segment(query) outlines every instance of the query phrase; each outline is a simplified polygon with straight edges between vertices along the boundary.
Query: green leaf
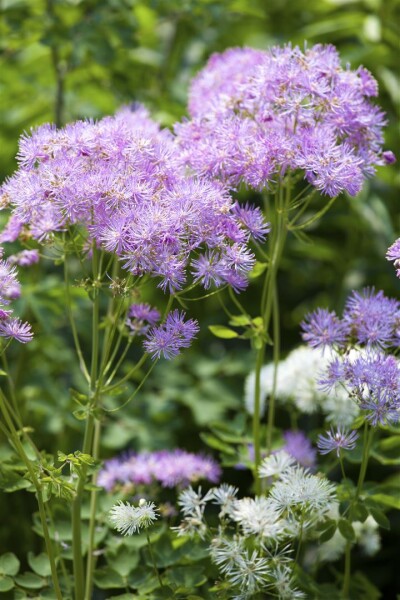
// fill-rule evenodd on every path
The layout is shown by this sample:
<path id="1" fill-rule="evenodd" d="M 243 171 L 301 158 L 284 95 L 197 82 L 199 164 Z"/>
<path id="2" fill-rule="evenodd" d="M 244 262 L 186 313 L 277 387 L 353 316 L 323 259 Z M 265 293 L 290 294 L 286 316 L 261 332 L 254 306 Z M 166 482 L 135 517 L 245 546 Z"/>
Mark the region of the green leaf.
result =
<path id="1" fill-rule="evenodd" d="M 30 551 L 28 554 L 28 564 L 36 574 L 43 577 L 47 577 L 51 575 L 51 571 L 50 562 L 47 554 L 43 553 L 36 556 Z"/>
<path id="2" fill-rule="evenodd" d="M 237 338 L 239 334 L 231 329 L 225 326 L 219 325 L 210 325 L 209 328 L 210 332 L 215 336 L 219 338 L 226 339 L 230 339 Z"/>
<path id="3" fill-rule="evenodd" d="M 95 571 L 94 580 L 97 586 L 101 589 L 124 588 L 126 584 L 122 576 L 116 571 L 109 567 L 105 567 Z"/>
<path id="4" fill-rule="evenodd" d="M 116 572 L 123 577 L 127 577 L 136 567 L 139 561 L 139 553 L 134 549 L 129 549 L 125 548 L 127 547 L 119 546 L 114 553 L 107 553 L 107 561 L 110 567 Z"/>
<path id="5" fill-rule="evenodd" d="M 391 508 L 400 510 L 400 499 L 399 495 L 392 495 L 381 493 L 383 494 L 374 494 L 370 496 L 371 500 L 372 500 L 378 504 Z"/>
<path id="6" fill-rule="evenodd" d="M 319 538 L 320 543 L 321 542 L 325 542 L 331 539 L 335 533 L 337 528 L 336 522 L 335 524 L 330 524 L 321 534 Z"/>
<path id="7" fill-rule="evenodd" d="M 200 433 L 200 438 L 210 447 L 230 455 L 236 455 L 235 449 L 230 446 L 219 439 L 213 435 L 206 433 Z"/>
<path id="8" fill-rule="evenodd" d="M 7 576 L 0 575 L 0 592 L 5 592 L 9 591 L 14 588 L 14 580 Z"/>
<path id="9" fill-rule="evenodd" d="M 385 465 L 400 465 L 400 435 L 395 435 L 383 439 L 378 442 L 373 448 L 371 453 L 374 458 L 379 462 Z"/>
<path id="10" fill-rule="evenodd" d="M 367 509 L 361 501 L 359 501 L 354 505 L 353 512 L 353 520 L 358 520 L 362 522 L 363 522 L 367 519 L 368 515 L 368 511 Z"/>
<path id="11" fill-rule="evenodd" d="M 374 508 L 369 508 L 369 512 L 371 516 L 372 516 L 379 526 L 385 529 L 389 530 L 390 528 L 390 522 L 389 520 L 384 513 L 384 512 L 378 509 Z"/>
<path id="12" fill-rule="evenodd" d="M 344 519 L 340 519 L 338 523 L 338 527 L 341 534 L 346 540 L 350 541 L 354 541 L 355 539 L 355 534 L 354 530 L 352 526 L 348 521 Z"/>
<path id="13" fill-rule="evenodd" d="M 250 325 L 251 321 L 250 317 L 246 315 L 236 315 L 232 316 L 229 322 L 230 325 L 238 327 L 243 326 Z"/>
<path id="14" fill-rule="evenodd" d="M 268 266 L 266 262 L 257 261 L 254 266 L 253 268 L 248 275 L 249 279 L 255 279 L 259 277 L 265 270 Z"/>
<path id="15" fill-rule="evenodd" d="M 178 586 L 182 586 L 186 588 L 196 587 L 201 585 L 207 581 L 207 578 L 204 574 L 204 568 L 200 566 L 191 567 L 189 566 L 182 567 L 174 567 L 170 569 L 166 572 L 164 576 L 168 583 Z"/>
<path id="16" fill-rule="evenodd" d="M 15 577 L 15 582 L 20 586 L 24 588 L 31 589 L 38 589 L 42 588 L 46 584 L 45 580 L 34 573 L 26 572 L 22 574 Z"/>
<path id="17" fill-rule="evenodd" d="M 12 553 L 7 553 L 0 556 L 0 574 L 5 575 L 15 576 L 18 572 L 20 567 L 20 562 L 16 556 Z"/>

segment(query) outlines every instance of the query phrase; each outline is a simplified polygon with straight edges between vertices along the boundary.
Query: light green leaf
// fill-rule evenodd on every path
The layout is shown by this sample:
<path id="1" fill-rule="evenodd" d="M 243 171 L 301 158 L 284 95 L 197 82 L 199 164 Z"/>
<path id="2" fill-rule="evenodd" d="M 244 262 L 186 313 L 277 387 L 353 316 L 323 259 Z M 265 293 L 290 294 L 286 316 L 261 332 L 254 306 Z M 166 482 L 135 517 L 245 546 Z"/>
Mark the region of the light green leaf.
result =
<path id="1" fill-rule="evenodd" d="M 36 556 L 30 551 L 28 554 L 28 563 L 29 565 L 35 573 L 42 577 L 47 577 L 51 575 L 51 571 L 50 562 L 47 554 L 43 553 Z"/>
<path id="2" fill-rule="evenodd" d="M 45 586 L 46 581 L 34 573 L 26 572 L 22 574 L 15 577 L 15 582 L 20 586 L 24 588 L 31 589 L 39 589 Z"/>
<path id="3" fill-rule="evenodd" d="M 20 562 L 16 556 L 12 553 L 7 553 L 0 556 L 0 574 L 5 575 L 15 576 L 18 572 L 20 567 Z"/>
<path id="4" fill-rule="evenodd" d="M 229 328 L 225 326 L 219 325 L 210 325 L 209 328 L 210 332 L 215 336 L 219 338 L 226 339 L 231 339 L 236 338 L 238 337 L 238 333 Z"/>

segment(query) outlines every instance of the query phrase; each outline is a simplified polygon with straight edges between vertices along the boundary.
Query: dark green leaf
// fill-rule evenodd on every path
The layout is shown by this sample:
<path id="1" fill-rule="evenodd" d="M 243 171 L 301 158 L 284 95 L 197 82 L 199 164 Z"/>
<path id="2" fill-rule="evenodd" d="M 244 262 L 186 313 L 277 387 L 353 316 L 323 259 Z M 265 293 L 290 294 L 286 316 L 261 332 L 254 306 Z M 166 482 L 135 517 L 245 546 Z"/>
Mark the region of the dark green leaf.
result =
<path id="1" fill-rule="evenodd" d="M 374 519 L 380 527 L 381 527 L 388 530 L 390 529 L 390 522 L 389 520 L 384 513 L 384 512 L 378 509 L 374 508 L 369 508 L 369 512 Z"/>
<path id="2" fill-rule="evenodd" d="M 348 521 L 344 519 L 340 519 L 338 523 L 338 527 L 341 534 L 346 540 L 350 541 L 354 541 L 355 539 L 355 534 L 354 530 L 352 526 Z"/>

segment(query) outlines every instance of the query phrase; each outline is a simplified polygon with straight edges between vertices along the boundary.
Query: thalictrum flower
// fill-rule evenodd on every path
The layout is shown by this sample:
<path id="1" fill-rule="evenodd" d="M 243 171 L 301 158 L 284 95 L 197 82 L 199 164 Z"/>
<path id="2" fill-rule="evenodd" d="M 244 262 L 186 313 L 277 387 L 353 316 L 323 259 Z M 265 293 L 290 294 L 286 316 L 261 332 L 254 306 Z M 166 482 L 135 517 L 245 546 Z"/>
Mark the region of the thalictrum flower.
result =
<path id="1" fill-rule="evenodd" d="M 148 502 L 144 500 L 140 500 L 139 505 L 136 507 L 128 503 L 125 503 L 121 501 L 112 507 L 109 513 L 109 517 L 112 524 L 115 529 L 124 535 L 132 535 L 132 534 L 140 531 L 140 529 L 147 529 L 154 521 L 158 519 L 158 512 L 156 506 L 153 502 Z"/>
<path id="2" fill-rule="evenodd" d="M 319 435 L 317 444 L 320 454 L 327 454 L 330 452 L 335 451 L 339 458 L 341 450 L 351 450 L 355 448 L 357 439 L 359 437 L 356 431 L 351 431 L 347 432 L 339 428 L 337 431 L 332 430 L 326 433 L 326 435 Z"/>

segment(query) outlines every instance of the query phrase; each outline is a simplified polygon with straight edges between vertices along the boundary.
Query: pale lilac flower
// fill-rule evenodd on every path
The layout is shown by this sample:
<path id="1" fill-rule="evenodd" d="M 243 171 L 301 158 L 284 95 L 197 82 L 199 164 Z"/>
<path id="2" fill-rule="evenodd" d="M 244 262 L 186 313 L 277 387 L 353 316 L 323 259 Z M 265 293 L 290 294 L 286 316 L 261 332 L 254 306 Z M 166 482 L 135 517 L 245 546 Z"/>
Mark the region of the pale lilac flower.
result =
<path id="1" fill-rule="evenodd" d="M 400 324 L 400 303 L 397 299 L 387 298 L 382 291 L 375 292 L 374 288 L 366 288 L 361 292 L 353 291 L 351 295 L 347 300 L 345 309 L 343 313 L 343 321 L 347 324 L 350 334 L 355 337 L 358 343 L 362 345 L 378 345 L 384 347 L 392 345 L 399 341 L 399 335 L 398 331 Z"/>
<path id="2" fill-rule="evenodd" d="M 347 432 L 339 428 L 336 432 L 333 430 L 326 432 L 326 436 L 319 435 L 317 444 L 320 454 L 327 454 L 334 450 L 339 458 L 340 452 L 342 449 L 346 450 L 350 450 L 354 449 L 356 445 L 356 441 L 359 437 L 356 431 Z"/>
<path id="3" fill-rule="evenodd" d="M 302 338 L 313 348 L 323 348 L 333 346 L 343 346 L 346 339 L 347 330 L 345 324 L 338 318 L 336 314 L 325 309 L 318 308 L 316 311 L 306 316 L 306 318 L 301 324 L 303 331 Z"/>
<path id="4" fill-rule="evenodd" d="M 316 459 L 316 452 L 307 436 L 301 431 L 292 431 L 285 431 L 283 435 L 285 442 L 283 449 L 297 461 L 302 466 L 311 470 L 315 467 Z"/>
<path id="5" fill-rule="evenodd" d="M 218 278 L 211 279 L 200 275 L 195 279 L 207 286 L 211 283 L 232 285 L 237 292 L 246 287 L 248 274 L 255 260 L 247 248 L 250 237 L 264 238 L 268 230 L 259 210 L 248 206 L 239 212 L 225 185 L 189 174 L 181 162 L 181 150 L 169 131 L 161 130 L 143 107 L 136 105 L 121 110 L 113 117 L 106 117 L 97 122 L 79 121 L 60 129 L 44 125 L 21 138 L 18 156 L 19 170 L 2 185 L 0 193 L 0 204 L 10 206 L 12 213 L 8 224 L 2 233 L 3 241 L 13 241 L 22 233 L 43 243 L 76 225 L 85 237 L 86 247 L 93 243 L 103 250 L 117 255 L 126 269 L 136 276 L 150 275 L 157 278 L 159 287 L 172 294 L 185 285 L 191 272 L 196 274 L 197 262 L 215 252 L 220 263 Z"/>
<path id="6" fill-rule="evenodd" d="M 173 358 L 179 354 L 181 349 L 189 347 L 192 340 L 196 335 L 199 330 L 198 322 L 192 319 L 184 320 L 186 314 L 176 309 L 168 314 L 167 318 L 164 324 L 151 328 L 146 335 L 147 339 L 144 343 L 145 350 L 150 354 L 153 360 L 158 359 L 162 356 L 167 359 Z"/>
<path id="7" fill-rule="evenodd" d="M 119 485 L 147 485 L 157 481 L 163 488 L 170 488 L 189 485 L 203 479 L 215 484 L 219 481 L 221 474 L 221 469 L 217 462 L 210 457 L 187 452 L 183 450 L 177 449 L 171 451 L 165 450 L 153 452 L 143 452 L 138 454 L 130 453 L 105 461 L 104 465 L 98 475 L 97 484 L 109 491 Z"/>
<path id="8" fill-rule="evenodd" d="M 39 262 L 39 254 L 38 250 L 34 249 L 35 250 L 24 250 L 20 252 L 15 255 L 10 256 L 8 260 L 10 264 L 15 264 L 19 266 L 30 266 Z"/>
<path id="9" fill-rule="evenodd" d="M 22 322 L 19 318 L 9 318 L 4 320 L 0 320 L 0 337 L 4 337 L 7 339 L 14 339 L 22 343 L 27 343 L 31 341 L 33 337 L 33 334 L 31 330 L 31 326 L 27 323 Z"/>
<path id="10" fill-rule="evenodd" d="M 193 80 L 189 93 L 189 111 L 191 119 L 176 125 L 175 130 L 182 149 L 182 161 L 199 174 L 220 179 L 235 189 L 242 182 L 255 189 L 270 187 L 289 171 L 302 171 L 308 182 L 325 194 L 335 196 L 344 191 L 352 195 L 359 193 L 365 179 L 374 173 L 376 165 L 390 164 L 394 157 L 390 151 L 383 151 L 382 129 L 386 123 L 385 114 L 370 100 L 378 94 L 377 82 L 365 68 L 360 67 L 355 71 L 342 67 L 337 50 L 332 45 L 317 45 L 303 49 L 289 45 L 262 51 L 245 48 L 233 48 L 211 57 L 208 63 Z"/>
<path id="11" fill-rule="evenodd" d="M 138 304 L 134 304 L 129 307 L 126 324 L 130 330 L 131 335 L 145 335 L 149 329 L 159 321 L 161 317 L 160 312 L 155 308 L 146 303 L 140 303 Z"/>

